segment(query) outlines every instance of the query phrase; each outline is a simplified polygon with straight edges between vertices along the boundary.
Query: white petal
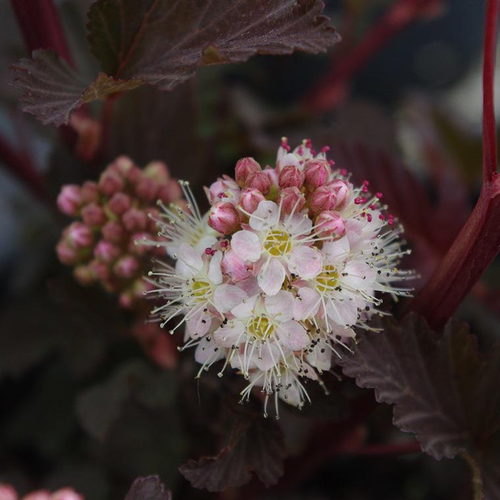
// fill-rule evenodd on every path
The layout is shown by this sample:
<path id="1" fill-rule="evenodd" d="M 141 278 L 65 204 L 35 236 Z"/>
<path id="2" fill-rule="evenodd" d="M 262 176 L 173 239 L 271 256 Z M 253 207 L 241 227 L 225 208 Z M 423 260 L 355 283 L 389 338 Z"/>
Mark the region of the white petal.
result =
<path id="1" fill-rule="evenodd" d="M 305 236 L 310 234 L 313 225 L 311 219 L 302 213 L 297 213 L 292 216 L 285 219 L 285 223 L 288 230 L 292 235 L 298 235 Z"/>
<path id="2" fill-rule="evenodd" d="M 265 200 L 260 202 L 256 210 L 252 214 L 250 218 L 249 223 L 251 228 L 257 231 L 266 230 L 278 223 L 278 218 L 279 212 L 278 205 L 271 201 Z"/>
<path id="3" fill-rule="evenodd" d="M 242 303 L 243 300 L 247 298 L 247 293 L 236 285 L 222 284 L 217 287 L 214 294 L 214 303 L 217 309 L 222 313 L 226 313 L 230 311 L 237 306 Z"/>
<path id="4" fill-rule="evenodd" d="M 335 300 L 335 302 L 329 300 L 327 303 L 326 311 L 329 318 L 338 325 L 347 326 L 356 325 L 358 318 L 358 308 L 355 300 L 346 296 L 343 300 Z"/>
<path id="5" fill-rule="evenodd" d="M 295 299 L 294 304 L 294 318 L 297 320 L 304 320 L 316 315 L 320 305 L 320 297 L 318 293 L 314 290 L 307 287 L 303 287 L 298 290 L 298 295 Z"/>
<path id="6" fill-rule="evenodd" d="M 223 347 L 229 348 L 236 344 L 240 336 L 244 330 L 243 324 L 240 321 L 236 320 L 234 321 L 230 321 L 226 324 L 223 325 L 214 332 L 214 339 L 217 344 Z M 241 336 L 239 343 L 243 341 L 244 337 L 245 336 Z"/>
<path id="7" fill-rule="evenodd" d="M 207 362 L 207 361 L 211 363 L 223 358 L 224 357 L 224 353 L 223 349 L 216 344 L 212 338 L 209 342 L 208 337 L 204 337 L 198 345 L 195 352 L 195 359 L 197 363 L 203 364 Z"/>
<path id="8" fill-rule="evenodd" d="M 345 226 L 346 232 L 346 236 L 348 239 L 351 246 L 355 246 L 362 239 L 363 235 L 363 229 L 364 223 L 361 221 L 355 219 L 351 219 L 347 218 Z"/>
<path id="9" fill-rule="evenodd" d="M 186 244 L 182 244 L 179 249 L 178 256 L 178 262 L 176 266 L 183 277 L 191 277 L 197 274 L 201 270 L 203 266 L 203 262 L 201 257 L 194 248 Z"/>
<path id="10" fill-rule="evenodd" d="M 289 257 L 288 266 L 290 272 L 296 274 L 304 279 L 311 279 L 317 276 L 321 272 L 323 265 L 323 257 L 320 251 L 315 248 L 303 245 L 293 249 Z"/>
<path id="11" fill-rule="evenodd" d="M 310 341 L 309 337 L 306 331 L 298 322 L 294 321 L 289 321 L 284 323 L 279 326 L 279 330 L 280 340 L 286 347 L 293 351 L 300 350 L 307 346 Z"/>
<path id="12" fill-rule="evenodd" d="M 276 321 L 285 322 L 291 320 L 293 317 L 293 310 L 294 302 L 293 293 L 281 290 L 276 295 L 265 298 L 265 303 L 266 309 L 269 315 L 273 316 Z"/>
<path id="13" fill-rule="evenodd" d="M 258 283 L 261 289 L 268 295 L 275 295 L 280 290 L 285 278 L 285 268 L 278 259 L 272 258 L 264 264 L 258 275 Z"/>
<path id="14" fill-rule="evenodd" d="M 210 312 L 202 310 L 191 317 L 186 323 L 186 331 L 190 337 L 194 338 L 198 338 L 203 336 L 209 331 L 211 324 L 212 320 L 212 316 Z"/>
<path id="15" fill-rule="evenodd" d="M 240 318 L 246 318 L 252 315 L 256 302 L 259 297 L 260 296 L 256 295 L 255 296 L 245 299 L 237 306 L 232 309 L 231 312 L 235 317 Z"/>
<path id="16" fill-rule="evenodd" d="M 257 235 L 251 231 L 241 230 L 234 234 L 231 240 L 231 247 L 240 259 L 252 262 L 256 262 L 261 256 L 262 249 L 260 241 Z"/>
<path id="17" fill-rule="evenodd" d="M 333 352 L 324 340 L 320 340 L 311 353 L 307 355 L 306 359 L 311 365 L 321 371 L 328 371 L 331 366 L 331 360 Z"/>
<path id="18" fill-rule="evenodd" d="M 194 247 L 196 251 L 199 255 L 203 254 L 206 248 L 211 248 L 217 241 L 217 237 L 213 234 L 208 234 L 204 236 L 203 236 Z M 207 225 L 207 232 L 209 231 L 213 233 L 213 230 Z"/>
<path id="19" fill-rule="evenodd" d="M 222 277 L 221 262 L 223 255 L 221 251 L 217 251 L 211 259 L 209 266 L 208 277 L 211 282 L 217 285 L 222 282 Z"/>
<path id="20" fill-rule="evenodd" d="M 263 344 L 262 348 L 259 353 L 256 348 L 253 355 L 253 360 L 255 364 L 259 369 L 264 370 L 268 370 L 278 364 L 281 359 L 282 361 L 282 355 L 278 347 L 275 342 L 267 342 Z M 285 348 L 285 354 L 288 354 L 286 350 Z"/>
<path id="21" fill-rule="evenodd" d="M 371 287 L 376 277 L 375 271 L 363 262 L 349 262 L 345 267 L 342 274 L 342 282 L 351 287 L 360 290 L 364 290 Z"/>
<path id="22" fill-rule="evenodd" d="M 327 262 L 334 264 L 339 262 L 343 260 L 348 257 L 350 250 L 350 246 L 349 239 L 345 236 L 335 241 L 324 243 L 322 251 L 325 256 Z"/>

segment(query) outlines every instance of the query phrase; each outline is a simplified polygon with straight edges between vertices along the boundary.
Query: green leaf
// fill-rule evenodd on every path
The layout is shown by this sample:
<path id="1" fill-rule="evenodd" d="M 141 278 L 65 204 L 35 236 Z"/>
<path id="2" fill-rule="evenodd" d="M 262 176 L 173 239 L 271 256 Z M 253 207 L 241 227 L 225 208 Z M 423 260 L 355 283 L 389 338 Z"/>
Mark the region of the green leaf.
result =
<path id="1" fill-rule="evenodd" d="M 444 457 L 452 458 L 459 454 L 470 456 L 479 467 L 486 500 L 497 498 L 493 492 L 498 492 L 500 487 L 500 396 L 497 383 L 500 378 L 500 349 L 490 352 L 487 357 L 481 356 L 477 349 L 477 341 L 465 324 L 454 322 L 448 324 L 442 337 L 431 330 L 423 319 L 413 315 L 404 319 L 400 325 L 390 319 L 381 325 L 384 329 L 382 333 L 362 332 L 359 336 L 359 344 L 354 347 L 354 354 L 346 356 L 339 362 L 345 375 L 354 377 L 359 387 L 374 388 L 377 401 L 394 405 L 394 424 L 402 430 L 416 434 L 423 450 L 438 460 Z"/>

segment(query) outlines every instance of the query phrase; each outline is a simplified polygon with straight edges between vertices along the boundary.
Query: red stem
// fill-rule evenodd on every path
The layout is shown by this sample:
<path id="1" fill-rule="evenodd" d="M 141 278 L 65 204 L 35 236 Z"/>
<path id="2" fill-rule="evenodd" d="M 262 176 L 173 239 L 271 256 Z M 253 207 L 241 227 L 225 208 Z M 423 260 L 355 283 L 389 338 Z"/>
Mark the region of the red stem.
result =
<path id="1" fill-rule="evenodd" d="M 45 190 L 42 178 L 34 166 L 30 157 L 23 152 L 15 151 L 9 143 L 4 138 L 0 137 L 0 162 L 4 164 L 11 172 L 16 177 L 24 182 L 24 183 L 39 200 L 47 201 Z"/>
<path id="2" fill-rule="evenodd" d="M 499 1 L 488 1 L 487 6 L 485 25 L 484 48 L 483 79 L 483 184 L 490 182 L 494 182 L 498 175 L 497 168 L 497 141 L 496 126 L 494 108 L 494 81 L 498 18 L 500 5 Z"/>
<path id="3" fill-rule="evenodd" d="M 58 12 L 54 4 L 53 0 L 10 0 L 24 38 L 30 52 L 37 49 L 52 49 L 68 62 L 72 67 L 74 65 L 62 26 L 59 17 Z"/>
<path id="4" fill-rule="evenodd" d="M 393 37 L 407 26 L 420 17 L 432 7 L 436 5 L 436 0 L 400 0 L 390 7 L 379 22 L 374 26 L 351 52 L 345 53 L 339 61 L 332 60 L 332 69 L 306 96 L 304 100 L 305 107 L 311 111 L 317 113 L 328 111 L 337 104 L 344 94 L 347 83 L 357 71 L 365 65 L 368 60 L 390 41 Z"/>
<path id="5" fill-rule="evenodd" d="M 485 35 L 483 82 L 484 101 L 483 118 L 483 184 L 479 199 L 472 213 L 429 282 L 410 305 L 409 309 L 417 312 L 426 317 L 432 327 L 438 329 L 445 324 L 500 250 L 500 180 L 497 169 L 496 127 L 494 113 L 494 70 L 496 47 L 496 37 L 500 4 L 500 0 L 487 0 Z"/>

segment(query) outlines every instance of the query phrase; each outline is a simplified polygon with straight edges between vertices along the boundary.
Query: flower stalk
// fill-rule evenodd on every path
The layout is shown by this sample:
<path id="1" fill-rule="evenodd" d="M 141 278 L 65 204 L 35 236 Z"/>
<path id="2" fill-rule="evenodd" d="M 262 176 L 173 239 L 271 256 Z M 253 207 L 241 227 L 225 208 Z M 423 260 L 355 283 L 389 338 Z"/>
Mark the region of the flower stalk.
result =
<path id="1" fill-rule="evenodd" d="M 424 316 L 433 328 L 441 328 L 450 317 L 481 276 L 500 250 L 500 181 L 498 177 L 497 162 L 496 127 L 494 112 L 494 70 L 498 21 L 500 6 L 500 0 L 487 0 L 484 44 L 483 87 L 483 183 L 479 199 L 472 213 L 429 282 L 410 305 L 408 309 Z"/>

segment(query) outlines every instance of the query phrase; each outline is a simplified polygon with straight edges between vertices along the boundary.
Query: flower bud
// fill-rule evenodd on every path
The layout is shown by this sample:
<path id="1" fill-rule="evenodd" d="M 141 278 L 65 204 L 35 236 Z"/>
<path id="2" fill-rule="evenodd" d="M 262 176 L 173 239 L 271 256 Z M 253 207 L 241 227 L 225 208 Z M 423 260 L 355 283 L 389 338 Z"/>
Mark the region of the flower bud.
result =
<path id="1" fill-rule="evenodd" d="M 265 195 L 269 193 L 271 185 L 271 181 L 269 176 L 263 171 L 252 173 L 247 179 L 246 188 L 252 188 L 257 189 Z"/>
<path id="2" fill-rule="evenodd" d="M 94 260 L 89 263 L 89 268 L 94 275 L 101 281 L 108 280 L 111 274 L 110 270 L 107 264 L 98 260 Z"/>
<path id="3" fill-rule="evenodd" d="M 138 183 L 136 187 L 135 191 L 139 199 L 145 202 L 149 203 L 156 199 L 158 193 L 159 187 L 156 182 L 152 179 L 144 176 Z"/>
<path id="4" fill-rule="evenodd" d="M 288 166 L 283 169 L 279 175 L 279 185 L 282 189 L 286 188 L 295 187 L 299 189 L 301 188 L 304 182 L 304 175 L 298 167 L 294 166 Z"/>
<path id="5" fill-rule="evenodd" d="M 122 176 L 126 178 L 131 169 L 135 167 L 134 163 L 131 158 L 125 155 L 121 155 L 114 160 L 114 162 L 109 166 Z"/>
<path id="6" fill-rule="evenodd" d="M 60 193 L 57 199 L 57 204 L 60 211 L 67 215 L 73 216 L 77 215 L 79 209 L 82 202 L 82 196 L 81 191 L 79 186 L 75 185 L 67 185 L 62 188 Z"/>
<path id="7" fill-rule="evenodd" d="M 121 192 L 119 192 L 114 194 L 108 203 L 109 208 L 113 213 L 117 215 L 121 215 L 129 209 L 131 205 L 131 201 L 129 196 Z"/>
<path id="8" fill-rule="evenodd" d="M 240 225 L 238 213 L 234 205 L 229 202 L 219 202 L 212 206 L 209 214 L 208 223 L 215 230 L 222 234 L 229 234 L 235 231 Z"/>
<path id="9" fill-rule="evenodd" d="M 51 496 L 52 496 L 50 492 L 46 490 L 38 490 L 30 493 L 22 498 L 22 500 L 51 500 Z"/>
<path id="10" fill-rule="evenodd" d="M 18 496 L 16 490 L 10 485 L 4 484 L 0 484 L 0 500 L 18 500 Z"/>
<path id="11" fill-rule="evenodd" d="M 95 274 L 89 266 L 85 265 L 80 265 L 74 268 L 73 274 L 75 278 L 81 285 L 86 286 L 92 284 L 96 278 Z M 1 500 L 1 496 L 0 499 Z"/>
<path id="12" fill-rule="evenodd" d="M 330 184 L 336 192 L 337 200 L 336 208 L 340 208 L 344 207 L 348 200 L 349 195 L 350 191 L 349 184 L 342 180 L 338 179 L 330 183 Z"/>
<path id="13" fill-rule="evenodd" d="M 105 223 L 106 218 L 104 213 L 100 206 L 97 203 L 93 202 L 87 205 L 82 209 L 81 213 L 84 223 L 89 226 L 100 226 Z"/>
<path id="14" fill-rule="evenodd" d="M 141 256 L 143 256 L 151 252 L 151 248 L 147 245 L 141 244 L 141 241 L 146 240 L 153 240 L 152 235 L 146 232 L 139 232 L 133 234 L 128 244 L 128 249 L 129 253 Z M 164 252 L 164 249 L 165 248 L 161 247 L 161 256 Z"/>
<path id="15" fill-rule="evenodd" d="M 248 180 L 251 175 L 262 170 L 261 167 L 257 161 L 250 157 L 240 158 L 237 163 L 235 169 L 235 176 L 237 184 L 241 187 L 245 187 Z"/>
<path id="16" fill-rule="evenodd" d="M 167 184 L 161 187 L 158 194 L 158 198 L 165 203 L 172 203 L 182 198 L 182 192 L 179 184 L 176 180 L 170 179 Z"/>
<path id="17" fill-rule="evenodd" d="M 245 262 L 240 259 L 234 251 L 231 249 L 224 253 L 224 256 L 221 263 L 222 270 L 228 275 L 235 281 L 239 281 L 243 280 L 247 278 L 252 274 L 245 264 Z"/>
<path id="18" fill-rule="evenodd" d="M 70 246 L 69 246 L 67 242 L 63 239 L 64 240 L 59 241 L 56 247 L 56 251 L 59 259 L 63 264 L 68 265 L 74 265 L 77 261 L 78 257 L 77 250 Z"/>
<path id="19" fill-rule="evenodd" d="M 96 183 L 92 181 L 87 181 L 83 183 L 81 190 L 82 201 L 85 203 L 97 202 L 99 197 L 99 192 L 98 187 Z"/>
<path id="20" fill-rule="evenodd" d="M 117 259 L 121 252 L 119 248 L 112 243 L 102 240 L 101 239 L 94 249 L 94 253 L 95 257 L 101 260 L 106 263 L 110 263 Z"/>
<path id="21" fill-rule="evenodd" d="M 264 171 L 268 176 L 272 186 L 278 187 L 279 185 L 279 174 L 277 170 L 277 169 L 267 166 L 264 170 Z"/>
<path id="22" fill-rule="evenodd" d="M 302 192 L 296 187 L 287 187 L 289 188 L 282 189 L 279 196 L 279 201 L 281 208 L 282 213 L 287 214 L 295 213 L 300 211 L 304 206 L 306 201 L 304 196 Z"/>
<path id="23" fill-rule="evenodd" d="M 223 201 L 232 202 L 230 203 L 237 204 L 240 194 L 240 189 L 238 185 L 234 180 L 227 176 L 222 177 L 224 178 L 220 178 L 210 186 L 208 194 L 209 199 L 212 205 L 213 204 Z"/>
<path id="24" fill-rule="evenodd" d="M 313 213 L 319 213 L 319 212 L 332 210 L 336 207 L 337 201 L 337 193 L 333 186 L 329 185 L 324 185 L 317 188 L 311 196 L 310 199 L 310 206 Z"/>
<path id="25" fill-rule="evenodd" d="M 104 171 L 99 180 L 99 188 L 104 195 L 110 196 L 124 188 L 124 181 L 122 177 L 118 173 L 108 170 Z"/>
<path id="26" fill-rule="evenodd" d="M 133 207 L 123 214 L 122 219 L 123 225 L 127 231 L 141 231 L 145 229 L 147 224 L 147 215 L 142 211 Z"/>
<path id="27" fill-rule="evenodd" d="M 331 174 L 331 170 L 329 165 L 326 160 L 317 159 L 315 160 L 311 160 L 307 162 L 304 170 L 305 178 L 305 183 L 308 188 L 313 190 L 327 183 L 329 180 Z"/>
<path id="28" fill-rule="evenodd" d="M 101 231 L 104 239 L 113 243 L 120 243 L 124 236 L 124 229 L 120 223 L 116 221 L 109 221 L 102 227 Z"/>
<path id="29" fill-rule="evenodd" d="M 251 214 L 256 210 L 260 202 L 266 199 L 260 191 L 256 189 L 246 189 L 242 191 L 238 204 L 239 208 L 240 207 L 246 212 Z"/>
<path id="30" fill-rule="evenodd" d="M 319 214 L 315 221 L 315 225 L 316 227 L 315 232 L 318 236 L 322 237 L 335 236 L 340 237 L 345 234 L 345 223 L 344 221 L 338 212 L 328 211 L 324 211 Z"/>
<path id="31" fill-rule="evenodd" d="M 93 241 L 93 237 L 91 229 L 86 225 L 80 222 L 73 222 L 67 229 L 66 237 L 69 244 L 75 248 L 83 248 L 87 247 L 91 245 Z"/>
<path id="32" fill-rule="evenodd" d="M 153 161 L 148 164 L 144 169 L 144 175 L 154 180 L 158 184 L 163 184 L 167 183 L 170 178 L 170 174 L 167 166 L 164 162 L 160 161 Z"/>
<path id="33" fill-rule="evenodd" d="M 51 500 L 84 500 L 83 496 L 79 494 L 74 490 L 71 488 L 63 488 L 58 490 L 52 494 Z"/>
<path id="34" fill-rule="evenodd" d="M 120 258 L 113 268 L 114 271 L 117 276 L 123 278 L 130 278 L 134 276 L 137 272 L 139 268 L 139 263 L 135 257 L 131 256 L 125 256 Z"/>

